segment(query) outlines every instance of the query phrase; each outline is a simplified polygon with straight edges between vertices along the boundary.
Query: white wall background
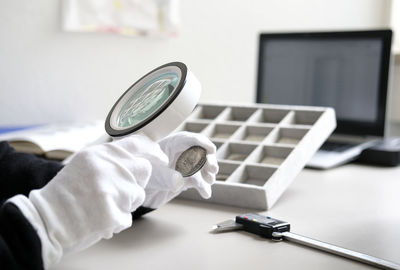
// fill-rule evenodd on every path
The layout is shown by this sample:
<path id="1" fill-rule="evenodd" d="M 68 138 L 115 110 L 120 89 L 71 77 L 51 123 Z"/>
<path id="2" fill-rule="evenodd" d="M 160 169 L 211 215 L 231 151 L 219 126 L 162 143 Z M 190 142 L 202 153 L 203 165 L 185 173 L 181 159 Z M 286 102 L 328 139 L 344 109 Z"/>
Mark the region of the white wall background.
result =
<path id="1" fill-rule="evenodd" d="M 0 125 L 13 124 L 40 123 L 84 119 L 104 119 L 108 111 L 116 99 L 129 86 L 146 72 L 166 62 L 179 60 L 186 63 L 204 85 L 201 101 L 253 102 L 255 97 L 256 63 L 259 31 L 283 31 L 361 29 L 387 27 L 390 22 L 390 0 L 252 0 L 248 1 L 230 0 L 181 0 L 182 29 L 178 38 L 164 39 L 130 38 L 107 34 L 87 34 L 67 33 L 60 31 L 61 1 L 51 0 L 0 0 Z M 398 86 L 394 95 L 400 100 L 400 90 Z M 400 119 L 399 108 L 394 116 Z"/>

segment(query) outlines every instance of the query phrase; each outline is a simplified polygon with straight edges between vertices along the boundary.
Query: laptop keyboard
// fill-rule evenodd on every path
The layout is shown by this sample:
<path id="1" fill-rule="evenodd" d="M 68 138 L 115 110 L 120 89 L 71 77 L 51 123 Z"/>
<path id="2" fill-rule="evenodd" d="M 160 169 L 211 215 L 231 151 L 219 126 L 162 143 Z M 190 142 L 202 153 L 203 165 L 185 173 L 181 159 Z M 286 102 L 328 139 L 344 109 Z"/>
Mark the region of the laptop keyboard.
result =
<path id="1" fill-rule="evenodd" d="M 343 152 L 357 145 L 358 144 L 353 143 L 337 142 L 327 141 L 329 142 L 325 142 L 321 147 L 320 150 L 327 151 L 339 152 Z"/>

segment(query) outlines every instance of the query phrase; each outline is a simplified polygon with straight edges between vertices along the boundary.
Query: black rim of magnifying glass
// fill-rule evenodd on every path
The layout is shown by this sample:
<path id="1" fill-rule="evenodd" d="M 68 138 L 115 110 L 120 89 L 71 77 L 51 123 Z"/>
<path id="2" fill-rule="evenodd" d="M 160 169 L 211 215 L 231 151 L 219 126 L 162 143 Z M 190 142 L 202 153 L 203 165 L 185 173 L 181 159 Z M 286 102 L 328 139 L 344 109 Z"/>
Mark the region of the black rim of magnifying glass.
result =
<path id="1" fill-rule="evenodd" d="M 155 119 L 169 107 L 179 94 L 185 85 L 187 73 L 187 69 L 186 65 L 180 62 L 171 62 L 154 69 L 142 77 L 138 80 L 126 90 L 116 102 L 113 106 L 108 115 L 105 122 L 105 129 L 107 133 L 111 136 L 115 137 L 124 136 L 132 133 L 137 131 Z M 181 71 L 181 77 L 179 82 L 177 86 L 170 97 L 163 103 L 163 105 L 154 112 L 147 118 L 138 124 L 128 128 L 119 130 L 112 128 L 111 123 L 111 117 L 116 107 L 124 96 L 136 85 L 144 79 L 149 76 L 153 73 L 159 70 L 171 66 L 178 67 Z"/>

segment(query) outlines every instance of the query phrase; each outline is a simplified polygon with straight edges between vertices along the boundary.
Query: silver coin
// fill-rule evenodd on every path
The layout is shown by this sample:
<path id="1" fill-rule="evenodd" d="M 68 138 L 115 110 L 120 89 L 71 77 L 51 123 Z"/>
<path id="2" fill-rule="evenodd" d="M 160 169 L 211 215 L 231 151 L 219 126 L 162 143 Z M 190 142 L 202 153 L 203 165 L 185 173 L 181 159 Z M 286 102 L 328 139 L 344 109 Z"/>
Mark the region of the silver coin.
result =
<path id="1" fill-rule="evenodd" d="M 197 172 L 203 167 L 206 162 L 207 158 L 206 157 L 207 152 L 206 151 L 203 147 L 199 146 L 192 146 L 183 152 L 178 158 L 176 163 L 175 170 L 181 173 L 183 177 L 186 177 L 194 175 Z"/>

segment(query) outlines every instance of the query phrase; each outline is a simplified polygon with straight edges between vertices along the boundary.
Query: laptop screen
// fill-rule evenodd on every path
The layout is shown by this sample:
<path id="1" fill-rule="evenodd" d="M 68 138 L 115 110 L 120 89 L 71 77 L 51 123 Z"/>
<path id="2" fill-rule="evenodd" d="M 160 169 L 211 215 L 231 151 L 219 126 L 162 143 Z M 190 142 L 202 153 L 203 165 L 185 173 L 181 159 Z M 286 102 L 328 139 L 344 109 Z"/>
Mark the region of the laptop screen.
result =
<path id="1" fill-rule="evenodd" d="M 337 124 L 336 133 L 352 135 L 369 135 L 384 136 L 386 98 L 388 83 L 388 74 L 390 58 L 391 30 L 380 30 L 378 31 L 301 33 L 260 34 L 257 97 L 257 103 L 287 104 L 294 105 L 325 106 L 332 107 L 336 110 Z"/>

